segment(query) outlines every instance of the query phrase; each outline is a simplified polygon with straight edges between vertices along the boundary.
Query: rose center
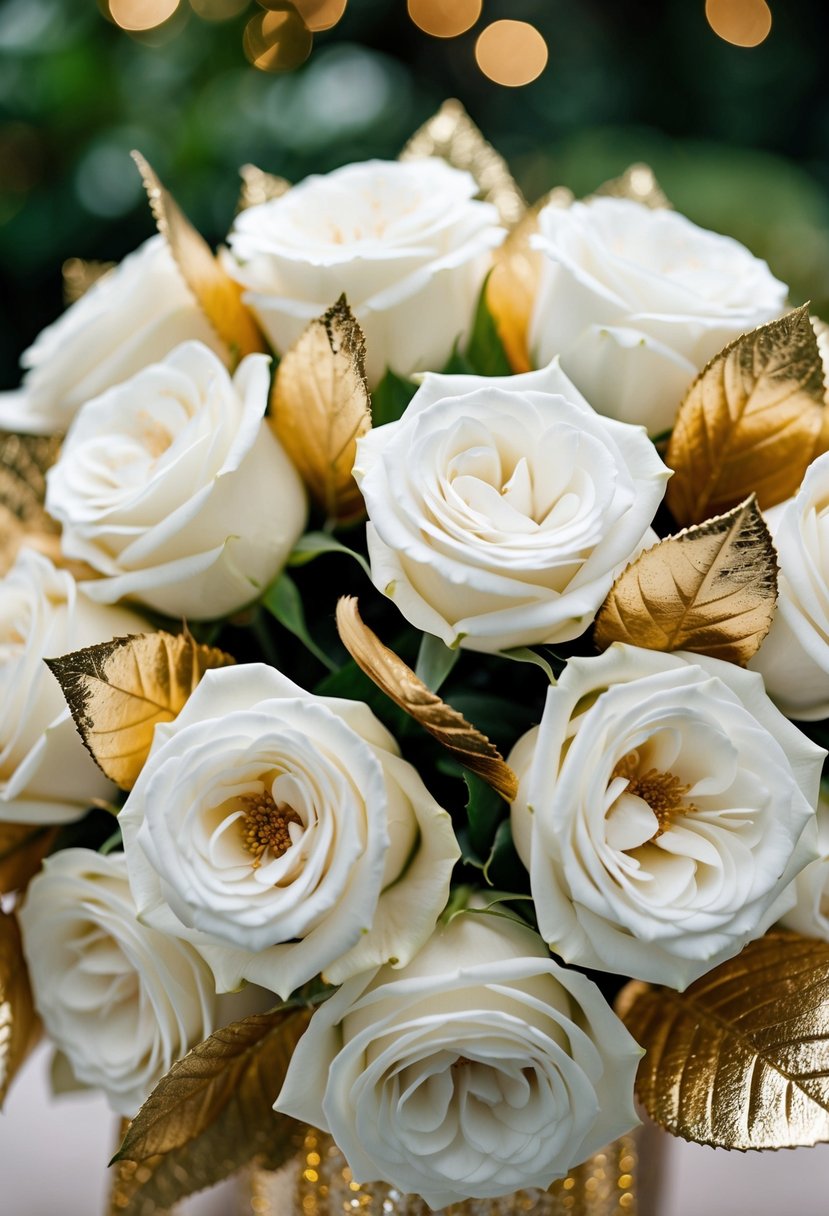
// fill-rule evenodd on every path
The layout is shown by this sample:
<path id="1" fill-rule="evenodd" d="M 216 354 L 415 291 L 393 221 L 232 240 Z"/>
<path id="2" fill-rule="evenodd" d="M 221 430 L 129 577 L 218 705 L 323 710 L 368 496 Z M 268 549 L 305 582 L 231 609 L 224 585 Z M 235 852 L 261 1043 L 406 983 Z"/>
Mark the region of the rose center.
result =
<path id="1" fill-rule="evenodd" d="M 242 839 L 245 846 L 254 859 L 253 868 L 259 868 L 263 854 L 269 848 L 276 858 L 281 857 L 293 844 L 289 828 L 291 823 L 301 825 L 302 820 L 295 810 L 286 803 L 277 804 L 268 792 L 256 795 L 249 795 L 243 799 Z"/>
<path id="2" fill-rule="evenodd" d="M 682 782 L 680 778 L 669 771 L 664 772 L 652 768 L 640 775 L 638 771 L 639 759 L 637 752 L 630 752 L 617 763 L 612 776 L 626 778 L 629 782 L 626 792 L 640 798 L 647 803 L 658 821 L 658 828 L 651 839 L 656 839 L 668 829 L 676 816 L 691 813 L 699 808 L 685 800 L 691 786 Z"/>

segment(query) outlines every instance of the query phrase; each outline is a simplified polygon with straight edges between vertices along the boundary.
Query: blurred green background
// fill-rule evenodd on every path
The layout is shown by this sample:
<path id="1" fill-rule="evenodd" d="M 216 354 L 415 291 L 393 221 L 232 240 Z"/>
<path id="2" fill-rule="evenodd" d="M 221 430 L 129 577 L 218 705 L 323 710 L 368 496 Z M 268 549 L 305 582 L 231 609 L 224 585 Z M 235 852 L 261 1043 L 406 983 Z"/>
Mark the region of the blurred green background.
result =
<path id="1" fill-rule="evenodd" d="M 705 226 L 733 234 L 770 262 L 797 302 L 810 297 L 818 314 L 829 309 L 829 111 L 823 4 L 815 0 L 768 0 L 774 17 L 770 37 L 751 50 L 718 39 L 706 21 L 704 0 L 576 0 L 484 0 L 482 18 L 469 33 L 447 40 L 427 36 L 410 21 L 404 0 L 351 0 L 336 28 L 316 36 L 313 53 L 302 69 L 272 76 L 249 67 L 242 50 L 242 33 L 257 5 L 237 3 L 242 11 L 227 21 L 205 21 L 183 0 L 171 21 L 147 34 L 131 36 L 106 19 L 103 0 L 0 0 L 0 284 L 5 304 L 0 336 L 0 388 L 17 384 L 19 353 L 61 309 L 61 264 L 66 257 L 118 259 L 153 231 L 129 149 L 141 149 L 206 236 L 220 241 L 232 219 L 239 186 L 237 167 L 247 161 L 293 180 L 368 156 L 394 157 L 412 131 L 448 96 L 458 96 L 491 141 L 506 155 L 530 199 L 561 182 L 584 194 L 637 159 L 649 161 L 674 205 Z M 505 88 L 487 80 L 474 63 L 475 38 L 486 23 L 502 16 L 530 21 L 541 31 L 549 47 L 549 66 L 538 80 L 522 88 Z"/>

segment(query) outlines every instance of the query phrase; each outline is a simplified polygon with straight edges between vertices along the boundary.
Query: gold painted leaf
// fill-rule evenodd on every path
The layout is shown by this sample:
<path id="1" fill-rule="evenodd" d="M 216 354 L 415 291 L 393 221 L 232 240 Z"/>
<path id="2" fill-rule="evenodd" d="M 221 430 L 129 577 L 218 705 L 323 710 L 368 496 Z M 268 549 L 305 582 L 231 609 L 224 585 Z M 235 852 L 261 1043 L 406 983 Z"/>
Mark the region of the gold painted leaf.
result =
<path id="1" fill-rule="evenodd" d="M 738 956 L 714 968 L 682 993 L 635 983 L 627 986 L 617 1000 L 617 1009 L 631 1034 L 647 1050 L 639 1066 L 636 1090 L 651 1119 L 668 1131 L 694 1142 L 734 1149 L 773 1149 L 811 1145 L 829 1140 L 829 943 L 778 931 L 749 944 Z"/>
<path id="2" fill-rule="evenodd" d="M 62 267 L 63 292 L 64 304 L 68 306 L 74 303 L 84 295 L 94 283 L 104 276 L 115 267 L 116 262 L 87 260 L 72 256 L 64 261 Z"/>
<path id="3" fill-rule="evenodd" d="M 389 698 L 435 737 L 457 761 L 479 776 L 509 802 L 517 796 L 518 778 L 490 740 L 428 688 L 396 654 L 382 643 L 376 635 L 361 619 L 356 598 L 346 596 L 339 599 L 336 611 L 337 626 L 341 640 L 358 665 Z"/>
<path id="4" fill-rule="evenodd" d="M 370 399 L 365 376 L 365 344 L 363 333 L 343 295 L 322 317 L 313 320 L 281 360 L 271 395 L 271 425 L 314 498 L 329 519 L 344 523 L 359 519 L 364 511 L 362 496 L 352 474 L 357 439 L 371 429 Z"/>
<path id="5" fill-rule="evenodd" d="M 49 851 L 57 836 L 57 828 L 21 823 L 0 822 L 0 895 L 25 889 L 29 881 L 39 869 L 42 861 Z"/>
<path id="6" fill-rule="evenodd" d="M 25 1059 L 37 1036 L 38 1026 L 18 924 L 15 915 L 0 913 L 0 1108 L 4 1102 L 14 1076 Z"/>
<path id="7" fill-rule="evenodd" d="M 595 192 L 594 197 L 615 197 L 639 202 L 653 209 L 670 209 L 672 205 L 658 183 L 651 167 L 644 163 L 635 163 L 628 167 L 621 176 L 603 183 Z"/>
<path id="8" fill-rule="evenodd" d="M 47 514 L 44 507 L 46 484 L 45 474 L 57 458 L 60 442 L 59 437 L 32 435 L 0 432 L 0 575 L 6 572 L 13 564 L 21 545 L 28 536 L 56 536 L 59 532 L 58 526 Z"/>
<path id="9" fill-rule="evenodd" d="M 150 751 L 155 724 L 173 721 L 207 670 L 231 665 L 236 661 L 220 650 L 196 642 L 188 632 L 177 636 L 161 631 L 118 638 L 46 662 L 58 680 L 85 745 L 103 772 L 122 789 L 131 790 Z"/>
<path id="10" fill-rule="evenodd" d="M 164 186 L 144 157 L 134 150 L 132 156 L 139 170 L 159 232 L 164 236 L 184 280 L 194 295 L 208 320 L 227 347 L 232 360 L 237 361 L 247 354 L 268 349 L 252 315 L 242 301 L 242 288 L 225 271 L 205 240 L 197 231 Z"/>
<path id="11" fill-rule="evenodd" d="M 731 511 L 664 539 L 641 554 L 616 579 L 596 619 L 594 641 L 600 650 L 617 641 L 659 651 L 689 650 L 743 665 L 757 652 L 770 627 L 777 598 L 777 561 L 773 543 L 754 496 Z"/>
<path id="12" fill-rule="evenodd" d="M 128 1129 L 119 1153 L 113 1208 L 127 1216 L 139 1216 L 168 1208 L 193 1192 L 215 1184 L 254 1160 L 273 1170 L 294 1154 L 304 1131 L 292 1118 L 273 1111 L 273 1104 L 281 1088 L 291 1056 L 312 1015 L 309 1008 L 289 1008 L 253 1016 L 219 1030 L 193 1049 L 160 1081 Z"/>
<path id="13" fill-rule="evenodd" d="M 504 159 L 485 139 L 460 102 L 450 98 L 410 139 L 399 156 L 402 161 L 427 157 L 441 158 L 453 167 L 469 172 L 478 184 L 480 196 L 497 208 L 502 223 L 509 227 L 514 226 L 522 217 L 526 209 L 526 202 Z"/>
<path id="14" fill-rule="evenodd" d="M 241 211 L 253 206 L 259 205 L 280 197 L 291 189 L 291 183 L 285 178 L 268 173 L 251 164 L 244 164 L 239 170 L 242 181 L 242 186 L 237 210 Z"/>
<path id="15" fill-rule="evenodd" d="M 822 362 L 806 305 L 737 339 L 712 360 L 696 378 L 682 402 L 668 448 L 666 462 L 675 472 L 667 487 L 666 503 L 680 525 L 688 525 L 725 511 L 755 492 L 761 510 L 777 504 L 796 492 L 807 467 L 817 452 L 825 418 Z"/>

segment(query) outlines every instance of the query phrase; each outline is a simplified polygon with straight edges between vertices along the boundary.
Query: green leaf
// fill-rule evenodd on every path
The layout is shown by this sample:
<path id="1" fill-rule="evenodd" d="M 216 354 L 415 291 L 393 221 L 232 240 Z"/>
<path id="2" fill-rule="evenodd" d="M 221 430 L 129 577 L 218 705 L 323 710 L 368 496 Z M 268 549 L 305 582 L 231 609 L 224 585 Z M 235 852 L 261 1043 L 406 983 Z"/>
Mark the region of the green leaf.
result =
<path id="1" fill-rule="evenodd" d="M 437 692 L 451 671 L 460 656 L 459 648 L 452 649 L 446 646 L 442 640 L 430 634 L 424 633 L 421 641 L 415 668 L 415 673 L 427 686 L 432 692 Z"/>
<path id="2" fill-rule="evenodd" d="M 520 860 L 514 846 L 510 822 L 508 818 L 498 825 L 491 851 L 483 868 L 483 877 L 490 886 L 500 889 L 512 890 L 516 888 L 526 887 L 528 880 L 527 872 Z"/>
<path id="3" fill-rule="evenodd" d="M 512 375 L 512 369 L 487 302 L 486 293 L 487 284 L 485 280 L 479 297 L 471 335 L 465 353 L 467 361 L 475 374 L 489 377 L 506 376 Z"/>
<path id="4" fill-rule="evenodd" d="M 286 629 L 299 639 L 318 660 L 332 672 L 337 671 L 337 666 L 312 638 L 307 628 L 302 601 L 298 588 L 289 575 L 283 573 L 266 591 L 262 601 L 263 605 L 277 620 Z"/>
<path id="5" fill-rule="evenodd" d="M 552 667 L 548 661 L 535 651 L 526 646 L 499 652 L 504 658 L 520 662 L 533 664 L 541 668 L 546 673 L 551 684 L 555 685 L 557 681 Z"/>
<path id="6" fill-rule="evenodd" d="M 464 777 L 468 791 L 468 799 L 466 809 L 469 828 L 469 844 L 482 862 L 486 862 L 494 843 L 499 823 L 508 819 L 509 811 L 507 804 L 487 783 L 473 774 L 465 772 Z"/>
<path id="7" fill-rule="evenodd" d="M 287 564 L 292 567 L 302 566 L 322 555 L 328 553 L 339 553 L 350 557 L 360 565 L 368 577 L 371 577 L 370 567 L 364 557 L 360 554 L 346 546 L 332 536 L 324 532 L 311 532 L 302 536 L 295 546 L 288 559 Z"/>
<path id="8" fill-rule="evenodd" d="M 402 415 L 419 387 L 407 380 L 400 377 L 389 368 L 380 382 L 371 394 L 371 406 L 372 426 L 377 427 L 398 420 Z"/>

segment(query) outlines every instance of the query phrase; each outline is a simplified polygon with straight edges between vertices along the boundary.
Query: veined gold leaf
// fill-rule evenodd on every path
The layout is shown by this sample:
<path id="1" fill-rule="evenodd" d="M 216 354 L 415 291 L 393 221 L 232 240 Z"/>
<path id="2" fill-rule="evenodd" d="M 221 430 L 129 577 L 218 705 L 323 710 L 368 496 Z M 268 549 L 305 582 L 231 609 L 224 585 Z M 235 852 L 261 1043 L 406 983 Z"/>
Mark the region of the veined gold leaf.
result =
<path id="1" fill-rule="evenodd" d="M 711 970 L 682 993 L 635 983 L 622 990 L 616 1008 L 632 1035 L 646 1050 L 638 1071 L 636 1092 L 653 1120 L 674 1134 L 695 1142 L 733 1149 L 773 1149 L 810 1145 L 829 1140 L 829 943 L 786 933 L 772 933 L 748 945 L 738 956 Z"/>
<path id="2" fill-rule="evenodd" d="M 663 540 L 641 554 L 617 577 L 596 619 L 594 641 L 603 650 L 615 640 L 658 651 L 690 650 L 743 665 L 755 654 L 770 627 L 777 598 L 777 564 L 774 546 L 754 496 L 733 510 Z"/>
<path id="3" fill-rule="evenodd" d="M 59 437 L 30 435 L 0 432 L 0 576 L 12 566 L 26 535 L 58 535 L 58 525 L 48 516 L 43 506 L 46 487 L 45 474 L 57 457 L 60 444 Z"/>
<path id="4" fill-rule="evenodd" d="M 119 1153 L 114 1210 L 133 1216 L 167 1208 L 195 1191 L 220 1181 L 255 1159 L 274 1169 L 296 1152 L 303 1130 L 292 1118 L 275 1112 L 272 1106 L 281 1088 L 291 1055 L 312 1014 L 309 1008 L 289 1008 L 253 1016 L 219 1030 L 192 1050 L 160 1081 L 128 1129 Z"/>
<path id="5" fill-rule="evenodd" d="M 29 881 L 39 869 L 43 859 L 49 851 L 57 835 L 57 828 L 21 823 L 0 822 L 0 895 L 25 889 Z"/>
<path id="6" fill-rule="evenodd" d="M 134 150 L 132 156 L 139 170 L 159 232 L 164 236 L 184 280 L 194 295 L 210 323 L 227 347 L 231 357 L 236 360 L 250 353 L 267 349 L 259 328 L 241 298 L 242 288 L 228 276 L 204 239 L 193 226 L 142 155 Z"/>
<path id="7" fill-rule="evenodd" d="M 188 632 L 177 636 L 162 631 L 118 638 L 46 662 L 58 680 L 85 745 L 102 771 L 125 791 L 132 788 L 150 751 L 155 725 L 175 719 L 206 670 L 231 665 L 236 661 L 220 650 L 197 643 Z"/>
<path id="8" fill-rule="evenodd" d="M 681 526 L 703 521 L 709 515 L 725 511 L 755 492 L 761 509 L 770 508 L 795 493 L 816 450 L 824 421 L 824 391 L 822 362 L 806 305 L 737 339 L 712 360 L 696 378 L 682 402 L 668 448 L 666 462 L 675 472 L 667 487 L 666 503 Z"/>
<path id="9" fill-rule="evenodd" d="M 339 599 L 336 611 L 337 628 L 343 644 L 360 667 L 389 698 L 435 737 L 457 761 L 479 776 L 509 802 L 517 796 L 518 778 L 490 740 L 428 688 L 396 654 L 382 643 L 374 632 L 361 619 L 356 598 L 346 596 Z"/>
<path id="10" fill-rule="evenodd" d="M 477 182 L 481 198 L 497 207 L 502 223 L 509 227 L 514 226 L 522 217 L 526 209 L 526 202 L 504 159 L 485 139 L 460 102 L 450 98 L 409 140 L 400 155 L 400 161 L 438 156 L 453 167 L 469 172 Z"/>
<path id="11" fill-rule="evenodd" d="M 672 205 L 658 183 L 651 167 L 644 163 L 634 163 L 626 169 L 621 176 L 603 183 L 595 192 L 594 197 L 615 197 L 639 202 L 653 209 L 670 209 Z"/>
<path id="12" fill-rule="evenodd" d="M 281 196 L 291 189 L 291 183 L 285 178 L 268 173 L 251 164 L 245 164 L 239 170 L 242 181 L 242 186 L 238 203 L 238 211 L 244 210 L 252 206 L 259 205 Z"/>
<path id="13" fill-rule="evenodd" d="M 115 267 L 116 262 L 87 260 L 72 256 L 64 261 L 62 267 L 63 293 L 64 303 L 67 307 L 80 299 L 93 284 Z"/>
<path id="14" fill-rule="evenodd" d="M 38 1024 L 34 1008 L 26 964 L 23 954 L 19 928 L 15 917 L 0 912 L 0 1108 L 5 1100 L 10 1084 L 36 1038 Z"/>
<path id="15" fill-rule="evenodd" d="M 361 329 L 349 307 L 344 295 L 323 316 L 312 321 L 282 360 L 277 371 L 271 398 L 271 425 L 313 496 L 331 521 L 348 522 L 360 518 L 364 510 L 363 500 L 352 474 L 357 439 L 371 428 L 370 398 L 365 377 L 365 342 Z"/>

